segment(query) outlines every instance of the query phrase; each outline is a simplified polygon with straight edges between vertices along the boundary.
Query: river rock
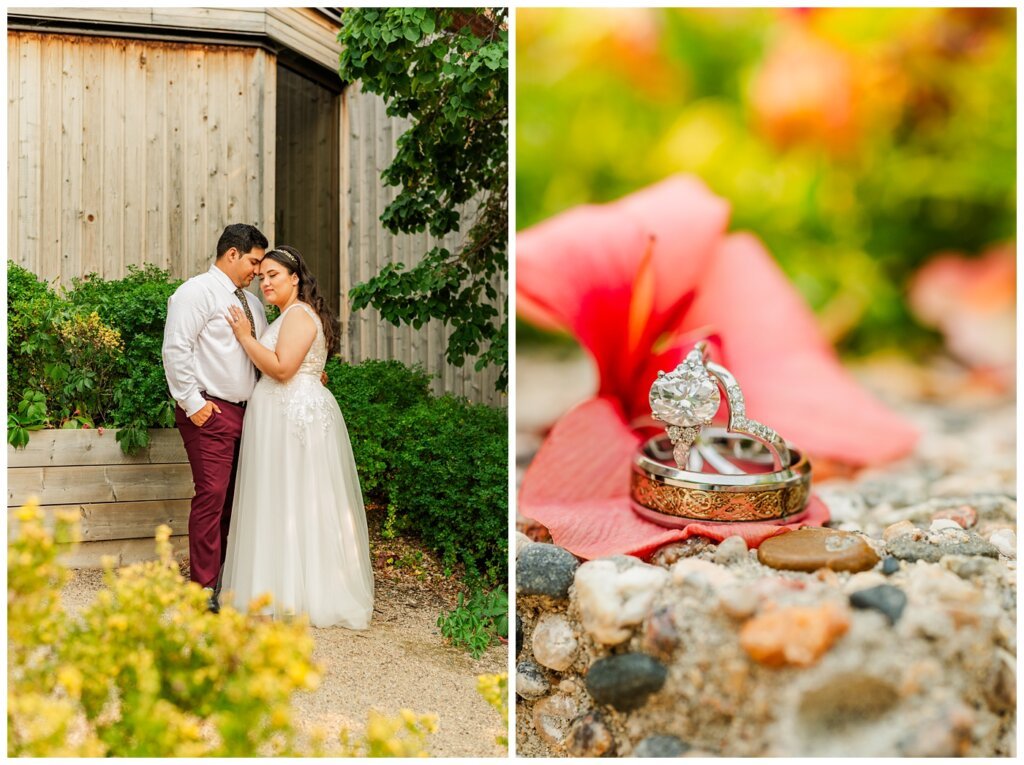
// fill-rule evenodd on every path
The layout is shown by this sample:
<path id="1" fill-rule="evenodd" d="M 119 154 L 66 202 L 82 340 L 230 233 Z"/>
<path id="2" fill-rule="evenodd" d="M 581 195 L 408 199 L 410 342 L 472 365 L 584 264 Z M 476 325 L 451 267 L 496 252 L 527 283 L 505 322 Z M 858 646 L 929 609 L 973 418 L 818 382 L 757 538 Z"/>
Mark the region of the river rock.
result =
<path id="1" fill-rule="evenodd" d="M 1009 529 L 1001 529 L 992 533 L 989 537 L 988 541 L 1000 554 L 1011 559 L 1016 559 L 1016 540 L 1015 533 Z"/>
<path id="2" fill-rule="evenodd" d="M 624 555 L 583 563 L 575 574 L 576 596 L 583 627 L 594 640 L 605 645 L 616 645 L 628 639 L 634 629 L 646 616 L 659 589 L 669 578 L 668 572 L 659 567 L 647 565 L 635 558 Z"/>
<path id="3" fill-rule="evenodd" d="M 620 711 L 628 711 L 639 708 L 645 704 L 650 695 L 661 689 L 667 677 L 667 669 L 661 662 L 645 654 L 627 653 L 607 657 L 597 660 L 590 668 L 586 677 L 586 687 L 592 698 L 600 704 L 607 704 Z"/>
<path id="4" fill-rule="evenodd" d="M 680 739 L 670 735 L 653 735 L 645 738 L 638 743 L 629 757 L 636 758 L 650 757 L 655 758 L 668 758 L 679 757 L 690 751 L 691 747 Z"/>
<path id="5" fill-rule="evenodd" d="M 948 530 L 954 530 L 959 532 L 963 532 L 963 528 L 958 522 L 954 520 L 943 518 L 937 518 L 930 523 L 929 532 L 938 533 Z"/>
<path id="6" fill-rule="evenodd" d="M 898 572 L 901 567 L 899 560 L 896 557 L 888 556 L 883 559 L 881 570 L 885 576 L 890 576 Z"/>
<path id="7" fill-rule="evenodd" d="M 614 739 L 599 711 L 593 710 L 579 717 L 573 722 L 568 737 L 567 748 L 570 754 L 576 757 L 600 757 L 614 754 Z"/>
<path id="8" fill-rule="evenodd" d="M 720 565 L 733 565 L 747 560 L 748 547 L 742 536 L 734 535 L 725 538 L 718 546 L 713 556 L 714 562 Z"/>
<path id="9" fill-rule="evenodd" d="M 977 523 L 978 517 L 977 511 L 969 505 L 961 505 L 955 508 L 946 509 L 938 511 L 932 516 L 932 520 L 947 519 L 955 521 L 959 526 L 965 529 L 972 527 Z"/>
<path id="10" fill-rule="evenodd" d="M 564 671 L 571 666 L 576 656 L 578 644 L 573 628 L 564 614 L 545 614 L 538 620 L 532 635 L 532 648 L 534 657 L 541 665 L 557 671 Z"/>
<path id="11" fill-rule="evenodd" d="M 547 743 L 559 748 L 565 741 L 572 723 L 579 713 L 579 707 L 575 700 L 565 695 L 557 694 L 542 699 L 533 706 L 533 720 L 535 729 L 541 738 Z"/>
<path id="12" fill-rule="evenodd" d="M 909 520 L 902 520 L 886 527 L 883 533 L 883 539 L 887 542 L 901 536 L 909 536 L 914 539 L 921 539 L 924 532 Z"/>
<path id="13" fill-rule="evenodd" d="M 801 571 L 814 571 L 824 567 L 836 571 L 862 571 L 873 567 L 879 560 L 878 556 L 859 534 L 819 528 L 806 528 L 772 537 L 762 542 L 758 550 L 758 558 L 763 564 L 774 568 Z"/>
<path id="14" fill-rule="evenodd" d="M 523 548 L 516 561 L 516 595 L 525 596 L 537 595 L 549 597 L 555 600 L 564 600 L 568 598 L 568 591 L 579 563 L 571 553 L 555 545 L 544 543 L 533 543 Z"/>
<path id="15" fill-rule="evenodd" d="M 545 696 L 550 690 L 550 684 L 541 668 L 535 663 L 527 659 L 518 663 L 516 669 L 516 685 L 515 690 L 517 695 L 525 699 L 536 699 Z"/>
<path id="16" fill-rule="evenodd" d="M 849 627 L 849 615 L 846 609 L 830 601 L 817 606 L 793 606 L 766 612 L 753 618 L 744 624 L 740 632 L 740 644 L 755 661 L 770 666 L 781 666 L 787 664 L 806 666 L 814 664 Z"/>
<path id="17" fill-rule="evenodd" d="M 859 609 L 872 609 L 883 613 L 891 624 L 895 624 L 899 619 L 907 602 L 907 595 L 897 587 L 887 584 L 883 584 L 857 591 L 850 594 L 849 599 L 852 606 Z"/>
<path id="18" fill-rule="evenodd" d="M 922 560 L 928 562 L 938 562 L 944 555 L 980 555 L 993 558 L 998 557 L 998 550 L 975 534 L 966 531 L 968 537 L 966 541 L 959 541 L 953 540 L 934 543 L 914 540 L 907 537 L 899 537 L 888 543 L 888 551 L 892 556 L 902 560 L 913 561 Z"/>

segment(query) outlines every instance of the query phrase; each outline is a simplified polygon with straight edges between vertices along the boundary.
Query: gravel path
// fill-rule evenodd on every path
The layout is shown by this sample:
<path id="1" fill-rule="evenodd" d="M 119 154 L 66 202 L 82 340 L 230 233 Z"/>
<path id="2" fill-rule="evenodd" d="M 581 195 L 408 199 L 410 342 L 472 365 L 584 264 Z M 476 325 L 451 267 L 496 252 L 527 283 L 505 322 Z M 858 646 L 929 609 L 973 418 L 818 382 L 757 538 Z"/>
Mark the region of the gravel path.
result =
<path id="1" fill-rule="evenodd" d="M 507 751 L 494 742 L 503 731 L 499 714 L 485 703 L 476 690 L 477 675 L 504 672 L 507 668 L 507 647 L 493 645 L 478 662 L 463 650 L 452 647 L 442 637 L 436 623 L 440 608 L 451 607 L 441 597 L 388 580 L 378 580 L 373 620 L 369 629 L 360 633 L 341 628 L 311 629 L 315 642 L 314 659 L 323 669 L 321 685 L 315 692 L 298 694 L 294 699 L 295 717 L 305 731 L 318 727 L 331 733 L 345 727 L 356 733 L 362 731 L 371 708 L 392 716 L 405 707 L 419 713 L 435 713 L 439 719 L 439 731 L 427 740 L 431 756 L 466 757 L 504 757 Z M 103 585 L 101 571 L 77 570 L 61 595 L 66 608 L 73 612 L 89 604 Z"/>

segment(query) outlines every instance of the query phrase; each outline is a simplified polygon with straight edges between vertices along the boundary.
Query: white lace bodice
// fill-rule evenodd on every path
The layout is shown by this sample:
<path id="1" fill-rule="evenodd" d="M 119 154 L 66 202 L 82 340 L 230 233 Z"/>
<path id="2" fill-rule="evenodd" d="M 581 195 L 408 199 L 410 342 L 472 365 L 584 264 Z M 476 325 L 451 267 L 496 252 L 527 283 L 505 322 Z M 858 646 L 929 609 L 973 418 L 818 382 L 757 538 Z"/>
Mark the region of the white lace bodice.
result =
<path id="1" fill-rule="evenodd" d="M 305 303 L 297 302 L 284 311 L 270 326 L 259 340 L 264 347 L 275 351 L 283 321 L 287 313 L 297 308 L 304 311 L 313 318 L 317 328 L 317 334 L 297 373 L 287 381 L 280 382 L 267 375 L 263 375 L 257 384 L 257 391 L 269 395 L 274 406 L 283 408 L 300 442 L 305 443 L 307 428 L 317 421 L 325 430 L 329 428 L 337 410 L 337 405 L 331 393 L 322 385 L 320 377 L 327 360 L 326 342 L 321 321 L 313 309 Z"/>
<path id="2" fill-rule="evenodd" d="M 260 344 L 271 350 L 275 350 L 285 315 L 296 308 L 303 310 L 313 319 L 317 329 L 316 337 L 302 362 L 296 375 L 313 375 L 318 378 L 323 370 L 327 359 L 325 336 L 320 318 L 310 306 L 301 302 L 296 302 L 282 313 L 269 327 L 259 339 Z"/>

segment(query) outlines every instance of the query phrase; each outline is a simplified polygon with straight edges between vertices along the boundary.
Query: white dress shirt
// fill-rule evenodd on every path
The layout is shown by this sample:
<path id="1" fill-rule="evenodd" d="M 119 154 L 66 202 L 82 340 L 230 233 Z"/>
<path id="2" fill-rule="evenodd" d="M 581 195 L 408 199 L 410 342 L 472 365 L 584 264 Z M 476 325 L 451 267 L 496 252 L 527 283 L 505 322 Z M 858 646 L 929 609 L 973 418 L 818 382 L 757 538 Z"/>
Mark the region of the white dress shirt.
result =
<path id="1" fill-rule="evenodd" d="M 206 405 L 200 391 L 231 402 L 248 401 L 256 382 L 256 369 L 235 337 L 227 318 L 229 307 L 242 307 L 235 293 L 236 286 L 221 269 L 214 265 L 207 272 L 193 277 L 181 285 L 169 299 L 162 351 L 163 366 L 171 395 L 189 417 Z M 269 326 L 264 309 L 258 298 L 246 290 L 242 290 L 251 308 L 257 339 Z"/>

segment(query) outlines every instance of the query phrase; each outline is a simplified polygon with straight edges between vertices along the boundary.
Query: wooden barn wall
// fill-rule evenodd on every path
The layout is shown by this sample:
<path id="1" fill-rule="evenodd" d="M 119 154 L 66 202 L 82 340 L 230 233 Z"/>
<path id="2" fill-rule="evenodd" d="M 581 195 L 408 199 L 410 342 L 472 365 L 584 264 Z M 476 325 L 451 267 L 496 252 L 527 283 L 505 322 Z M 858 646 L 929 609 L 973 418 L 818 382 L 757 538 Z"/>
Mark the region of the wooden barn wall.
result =
<path id="1" fill-rule="evenodd" d="M 67 284 L 74 277 L 94 272 L 105 278 L 119 278 L 130 264 L 156 263 L 179 278 L 208 269 L 220 231 L 227 222 L 251 222 L 273 239 L 273 199 L 276 67 L 273 57 L 260 49 L 9 31 L 8 36 L 8 258 L 47 279 Z"/>
<path id="2" fill-rule="evenodd" d="M 406 128 L 407 122 L 387 116 L 383 100 L 373 94 L 363 93 L 355 84 L 344 92 L 342 127 L 343 195 L 347 202 L 342 219 L 343 233 L 342 242 L 348 266 L 342 269 L 342 290 L 344 295 L 355 284 L 366 281 L 388 263 L 402 262 L 411 268 L 434 246 L 457 247 L 461 238 L 454 233 L 439 240 L 426 232 L 412 235 L 391 235 L 380 222 L 380 215 L 397 194 L 397 188 L 383 185 L 379 176 L 395 157 L 397 140 Z M 462 368 L 449 365 L 445 359 L 446 343 L 450 331 L 439 321 L 433 320 L 419 330 L 406 326 L 395 327 L 380 318 L 376 310 L 370 308 L 354 313 L 347 312 L 347 301 L 342 302 L 343 353 L 352 361 L 374 358 L 397 359 L 407 364 L 420 364 L 435 376 L 434 389 L 437 394 L 446 392 L 493 405 L 507 405 L 507 396 L 496 391 L 497 370 L 490 366 L 479 372 L 474 369 L 474 359 L 468 359 Z M 471 220 L 471 210 L 463 217 L 465 229 Z M 498 284 L 500 294 L 507 294 L 507 283 Z"/>

